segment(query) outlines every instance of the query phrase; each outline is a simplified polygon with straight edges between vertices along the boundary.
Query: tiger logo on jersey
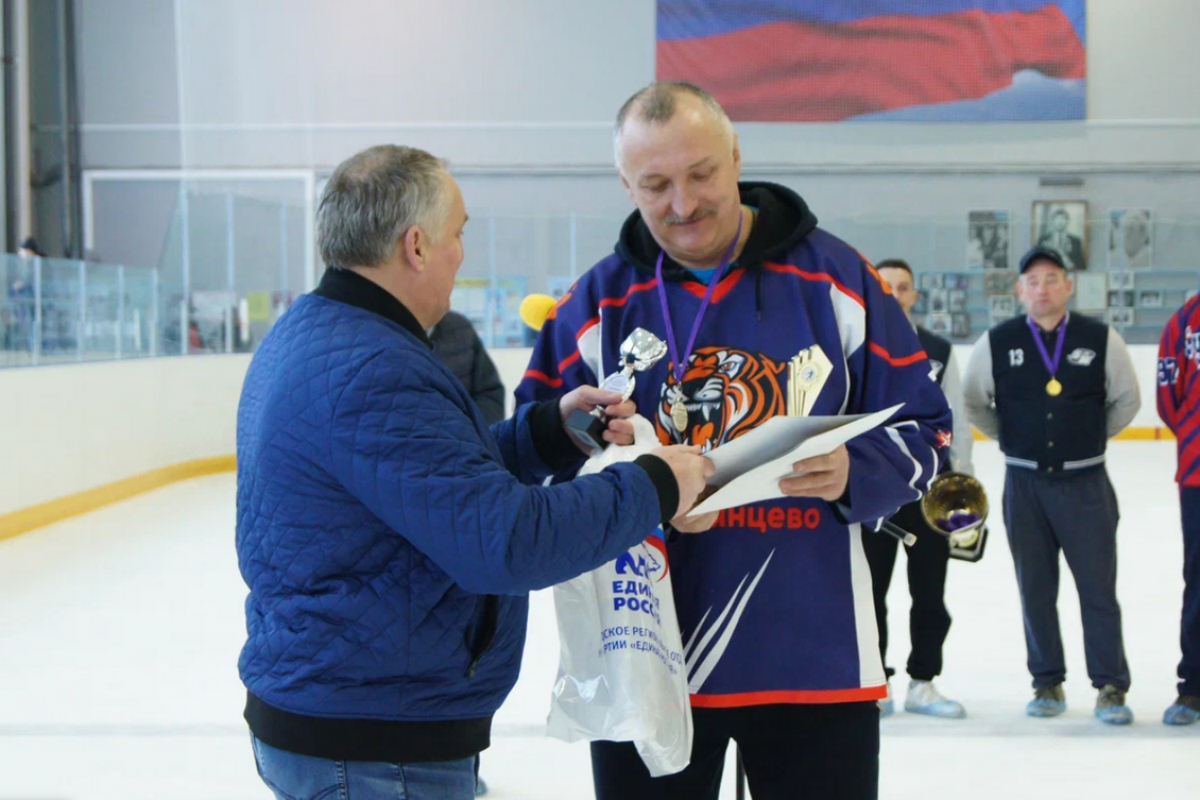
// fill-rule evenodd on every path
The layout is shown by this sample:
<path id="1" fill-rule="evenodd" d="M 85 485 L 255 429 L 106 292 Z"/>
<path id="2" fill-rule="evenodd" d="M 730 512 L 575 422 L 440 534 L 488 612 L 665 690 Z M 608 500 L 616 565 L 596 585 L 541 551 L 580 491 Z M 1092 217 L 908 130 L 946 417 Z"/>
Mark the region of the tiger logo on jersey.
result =
<path id="1" fill-rule="evenodd" d="M 657 437 L 664 444 L 684 444 L 699 445 L 705 453 L 751 430 L 769 418 L 785 413 L 784 396 L 778 378 L 786 366 L 765 356 L 725 347 L 700 348 L 690 356 L 682 381 L 677 382 L 673 368 L 661 390 L 656 416 Z M 686 424 L 681 431 L 676 423 L 683 420 L 679 405 L 687 410 Z"/>

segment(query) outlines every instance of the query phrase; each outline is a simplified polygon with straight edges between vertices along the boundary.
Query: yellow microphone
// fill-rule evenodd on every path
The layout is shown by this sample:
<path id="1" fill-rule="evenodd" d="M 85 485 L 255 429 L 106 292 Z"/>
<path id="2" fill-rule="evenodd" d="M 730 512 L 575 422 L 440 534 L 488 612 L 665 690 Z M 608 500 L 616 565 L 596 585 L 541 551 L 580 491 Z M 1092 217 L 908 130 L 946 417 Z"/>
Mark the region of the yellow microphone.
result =
<path id="1" fill-rule="evenodd" d="M 519 308 L 519 315 L 522 321 L 535 332 L 541 330 L 549 314 L 557 302 L 553 297 L 543 294 L 531 294 L 523 299 Z"/>

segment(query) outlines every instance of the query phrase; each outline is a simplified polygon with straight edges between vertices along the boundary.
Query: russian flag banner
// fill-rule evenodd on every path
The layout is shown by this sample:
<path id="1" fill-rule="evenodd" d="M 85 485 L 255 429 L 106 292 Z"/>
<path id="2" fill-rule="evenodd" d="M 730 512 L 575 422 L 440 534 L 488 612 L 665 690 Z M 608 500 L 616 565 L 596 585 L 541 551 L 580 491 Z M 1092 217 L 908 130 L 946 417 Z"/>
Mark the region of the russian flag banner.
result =
<path id="1" fill-rule="evenodd" d="M 736 121 L 775 122 L 866 120 L 988 121 L 1076 120 L 1085 118 L 1086 38 L 1086 0 L 657 0 L 657 79 L 689 81 L 710 91 Z"/>

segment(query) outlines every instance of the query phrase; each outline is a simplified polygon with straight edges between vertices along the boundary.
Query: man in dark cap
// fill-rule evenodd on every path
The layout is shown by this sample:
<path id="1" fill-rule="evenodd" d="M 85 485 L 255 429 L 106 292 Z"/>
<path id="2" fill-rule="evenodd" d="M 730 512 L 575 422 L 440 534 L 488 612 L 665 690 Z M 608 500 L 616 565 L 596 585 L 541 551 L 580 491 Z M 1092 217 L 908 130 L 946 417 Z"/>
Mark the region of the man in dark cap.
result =
<path id="1" fill-rule="evenodd" d="M 1099 693 L 1094 713 L 1107 724 L 1129 724 L 1134 716 L 1124 700 L 1131 680 L 1123 646 L 1120 609 L 1116 596 L 1116 533 L 1119 516 L 1117 499 L 1104 465 L 1107 440 L 1128 426 L 1141 406 L 1138 385 L 1126 344 L 1112 326 L 1066 310 L 1073 285 L 1063 257 L 1057 250 L 1036 246 L 1021 259 L 1018 294 L 1028 314 L 998 324 L 976 342 L 963 382 L 965 405 L 972 424 L 999 442 L 1007 463 L 1003 511 L 1022 601 L 1028 656 L 1036 696 L 1025 709 L 1031 717 L 1057 716 L 1067 709 L 1062 687 L 1066 673 L 1057 609 L 1060 550 L 1065 556 L 1079 590 L 1088 674 Z"/>

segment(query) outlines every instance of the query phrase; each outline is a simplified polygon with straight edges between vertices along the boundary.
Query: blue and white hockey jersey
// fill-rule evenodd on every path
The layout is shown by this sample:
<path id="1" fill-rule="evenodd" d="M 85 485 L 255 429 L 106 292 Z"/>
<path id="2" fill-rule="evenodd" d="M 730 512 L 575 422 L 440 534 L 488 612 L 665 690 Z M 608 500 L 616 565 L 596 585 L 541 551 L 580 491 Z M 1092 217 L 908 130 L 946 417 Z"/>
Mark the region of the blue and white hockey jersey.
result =
<path id="1" fill-rule="evenodd" d="M 779 703 L 829 703 L 873 700 L 886 696 L 868 567 L 860 537 L 874 534 L 880 521 L 923 494 L 947 455 L 952 416 L 914 331 L 877 272 L 853 248 L 819 228 L 803 200 L 785 187 L 764 183 L 742 183 L 742 202 L 760 212 L 739 259 L 718 282 L 681 382 L 676 382 L 667 358 L 638 376 L 634 397 L 640 413 L 655 421 L 660 441 L 716 448 L 786 410 L 788 362 L 802 350 L 818 344 L 835 366 L 812 411 L 814 415 L 858 414 L 905 404 L 888 424 L 851 441 L 849 486 L 842 513 L 819 499 L 791 498 L 726 510 L 709 533 L 682 536 L 668 549 L 694 707 L 727 707 Z M 660 250 L 636 211 L 624 225 L 615 252 L 584 274 L 548 317 L 517 395 L 519 402 L 552 398 L 583 384 L 595 385 L 618 368 L 619 344 L 638 326 L 667 339 L 654 265 Z M 707 287 L 667 257 L 662 276 L 677 340 L 683 346 Z M 683 432 L 677 432 L 671 413 L 677 403 L 685 404 L 689 420 Z"/>

